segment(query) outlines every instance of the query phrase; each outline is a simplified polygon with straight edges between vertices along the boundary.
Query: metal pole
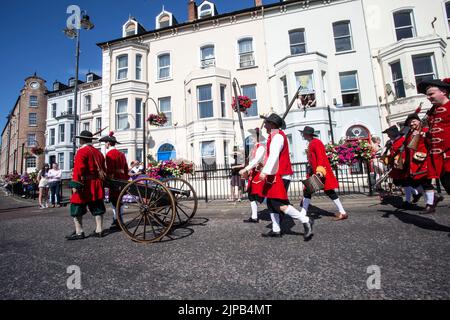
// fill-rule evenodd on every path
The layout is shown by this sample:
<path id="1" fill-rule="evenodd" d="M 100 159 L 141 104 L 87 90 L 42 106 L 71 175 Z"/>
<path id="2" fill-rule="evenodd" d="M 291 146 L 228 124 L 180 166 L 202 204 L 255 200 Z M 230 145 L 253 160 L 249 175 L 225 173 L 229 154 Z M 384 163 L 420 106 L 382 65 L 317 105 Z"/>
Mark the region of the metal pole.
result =
<path id="1" fill-rule="evenodd" d="M 78 96 L 77 98 L 78 92 L 78 82 L 79 62 L 79 58 L 80 36 L 80 31 L 81 30 L 77 29 L 76 42 L 76 58 L 75 75 L 74 96 L 74 126 L 73 147 L 73 152 L 72 165 L 72 169 L 74 166 L 74 162 L 76 150 L 76 140 L 75 136 L 77 135 L 77 110 Z"/>
<path id="2" fill-rule="evenodd" d="M 8 115 L 9 124 L 8 133 L 8 140 L 7 155 L 6 157 L 7 161 L 6 174 L 9 174 L 10 155 L 10 151 L 11 137 L 11 128 L 12 114 Z"/>
<path id="3" fill-rule="evenodd" d="M 239 103 L 237 90 L 236 85 L 236 79 L 233 79 L 233 84 L 232 82 L 235 98 L 236 108 L 237 106 L 238 110 L 237 112 L 240 126 L 241 131 L 241 135 L 243 144 L 244 152 L 244 162 L 247 161 L 247 155 L 245 143 L 245 137 L 243 123 L 242 117 L 241 113 L 239 109 Z"/>
<path id="4" fill-rule="evenodd" d="M 332 123 L 331 114 L 330 105 L 327 106 L 328 113 L 329 127 L 330 127 L 331 139 L 333 144 L 335 143 L 333 130 Z"/>
<path id="5" fill-rule="evenodd" d="M 21 174 L 23 174 L 23 167 L 24 153 L 24 149 L 25 143 L 26 142 L 22 143 L 22 147 L 21 158 Z"/>
<path id="6" fill-rule="evenodd" d="M 147 100 L 143 105 L 143 112 L 142 116 L 143 120 L 142 119 L 143 133 L 143 161 L 145 173 L 146 171 L 147 166 L 146 147 L 146 108 Z"/>

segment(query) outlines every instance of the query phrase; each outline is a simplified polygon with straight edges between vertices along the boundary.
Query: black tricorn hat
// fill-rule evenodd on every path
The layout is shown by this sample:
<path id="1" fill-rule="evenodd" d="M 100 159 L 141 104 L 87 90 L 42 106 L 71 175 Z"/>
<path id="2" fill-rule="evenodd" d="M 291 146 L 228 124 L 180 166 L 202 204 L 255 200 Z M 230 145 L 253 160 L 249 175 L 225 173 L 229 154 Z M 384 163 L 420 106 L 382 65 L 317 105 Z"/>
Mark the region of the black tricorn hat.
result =
<path id="1" fill-rule="evenodd" d="M 99 142 L 111 142 L 116 144 L 120 144 L 120 141 L 119 143 L 114 135 L 114 132 L 110 132 L 108 136 L 105 136 L 99 139 Z"/>
<path id="2" fill-rule="evenodd" d="M 391 134 L 400 135 L 400 132 L 397 126 L 395 125 L 392 126 L 382 132 L 383 133 L 387 134 Z"/>
<path id="3" fill-rule="evenodd" d="M 450 78 L 448 78 L 441 80 L 437 79 L 427 80 L 423 81 L 418 84 L 418 92 L 424 94 L 426 94 L 427 89 L 430 87 L 438 87 L 438 88 L 447 90 L 450 94 Z"/>
<path id="4" fill-rule="evenodd" d="M 298 130 L 303 134 L 315 136 L 317 137 L 318 136 L 315 132 L 314 128 L 309 126 L 305 126 L 303 130 Z"/>
<path id="5" fill-rule="evenodd" d="M 270 122 L 276 125 L 278 129 L 282 129 L 283 131 L 286 127 L 286 124 L 284 120 L 278 115 L 274 113 L 273 113 L 268 116 L 261 116 L 259 117 L 265 120 L 265 121 Z"/>
<path id="6" fill-rule="evenodd" d="M 409 114 L 406 119 L 404 123 L 404 126 L 409 126 L 410 121 L 415 119 L 416 120 L 422 121 L 421 120 L 418 114 L 416 113 L 411 113 L 413 114 Z"/>
<path id="7" fill-rule="evenodd" d="M 85 130 L 86 131 L 82 131 L 79 136 L 76 136 L 74 137 L 79 138 L 87 140 L 97 140 L 98 138 L 93 137 L 93 136 L 92 132 Z"/>

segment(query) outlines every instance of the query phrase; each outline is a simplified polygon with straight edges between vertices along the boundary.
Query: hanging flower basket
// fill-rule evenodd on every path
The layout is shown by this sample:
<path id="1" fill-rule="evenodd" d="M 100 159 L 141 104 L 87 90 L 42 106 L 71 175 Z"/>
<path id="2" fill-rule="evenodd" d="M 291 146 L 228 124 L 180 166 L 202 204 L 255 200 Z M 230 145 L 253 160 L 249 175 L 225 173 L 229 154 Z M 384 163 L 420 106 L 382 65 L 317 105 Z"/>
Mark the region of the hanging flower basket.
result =
<path id="1" fill-rule="evenodd" d="M 160 113 L 156 114 L 150 114 L 147 119 L 147 120 L 149 123 L 149 125 L 156 126 L 164 126 L 167 122 L 168 121 L 166 115 L 163 113 Z"/>
<path id="2" fill-rule="evenodd" d="M 232 107 L 234 112 L 238 112 L 238 111 L 246 113 L 248 108 L 249 109 L 252 105 L 252 101 L 249 97 L 245 96 L 238 96 L 238 102 L 239 108 L 236 103 L 236 99 L 234 97 L 232 103 Z"/>
<path id="3" fill-rule="evenodd" d="M 184 161 L 180 161 L 166 160 L 168 161 L 153 162 L 149 163 L 146 172 L 149 177 L 160 180 L 167 178 L 174 177 L 179 177 L 185 174 L 189 174 L 193 173 L 193 163 L 188 162 L 183 160 Z"/>
<path id="4" fill-rule="evenodd" d="M 340 164 L 351 165 L 360 161 L 370 161 L 373 157 L 373 151 L 371 146 L 368 142 L 364 140 L 358 141 L 343 141 L 338 145 L 334 145 L 330 143 L 326 145 L 326 153 L 331 165 L 334 167 Z"/>
<path id="5" fill-rule="evenodd" d="M 40 147 L 34 147 L 31 149 L 31 153 L 35 155 L 40 155 L 44 153 L 44 149 Z"/>

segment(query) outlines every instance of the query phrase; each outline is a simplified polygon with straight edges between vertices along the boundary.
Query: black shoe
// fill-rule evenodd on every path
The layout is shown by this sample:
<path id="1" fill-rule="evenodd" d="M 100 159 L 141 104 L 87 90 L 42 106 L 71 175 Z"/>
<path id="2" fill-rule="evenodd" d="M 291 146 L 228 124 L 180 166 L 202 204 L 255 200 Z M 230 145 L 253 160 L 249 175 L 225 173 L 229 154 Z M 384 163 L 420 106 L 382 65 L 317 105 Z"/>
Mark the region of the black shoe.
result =
<path id="1" fill-rule="evenodd" d="M 435 194 L 433 206 L 435 208 L 438 204 L 440 202 L 444 200 L 444 197 L 443 196 L 439 194 Z"/>
<path id="2" fill-rule="evenodd" d="M 66 236 L 66 240 L 80 240 L 85 239 L 85 235 L 83 231 L 81 234 L 77 235 L 75 231 L 74 233 L 70 234 L 72 235 Z"/>
<path id="3" fill-rule="evenodd" d="M 271 229 L 268 233 L 264 233 L 263 232 L 262 237 L 275 237 L 279 238 L 283 236 L 282 235 L 281 232 L 273 232 Z"/>
<path id="4" fill-rule="evenodd" d="M 104 234 L 103 231 L 98 233 L 94 230 L 90 235 L 89 237 L 91 237 L 102 238 Z"/>
<path id="5" fill-rule="evenodd" d="M 250 217 L 250 218 L 243 220 L 244 223 L 259 223 L 259 219 L 257 218 L 258 219 L 254 219 Z"/>
<path id="6" fill-rule="evenodd" d="M 311 217 L 310 220 L 308 223 L 303 223 L 304 229 L 304 241 L 310 241 L 313 235 L 313 227 L 314 221 Z"/>
<path id="7" fill-rule="evenodd" d="M 431 205 L 427 204 L 425 208 L 421 213 L 422 214 L 431 214 L 435 212 L 436 211 L 434 205 Z"/>
<path id="8" fill-rule="evenodd" d="M 419 193 L 416 195 L 411 196 L 413 197 L 413 201 L 412 202 L 413 204 L 417 204 L 417 203 L 420 199 L 422 197 L 422 193 Z"/>
<path id="9" fill-rule="evenodd" d="M 402 209 L 407 209 L 405 210 L 412 209 L 414 206 L 412 204 L 406 201 L 404 201 L 400 207 Z"/>

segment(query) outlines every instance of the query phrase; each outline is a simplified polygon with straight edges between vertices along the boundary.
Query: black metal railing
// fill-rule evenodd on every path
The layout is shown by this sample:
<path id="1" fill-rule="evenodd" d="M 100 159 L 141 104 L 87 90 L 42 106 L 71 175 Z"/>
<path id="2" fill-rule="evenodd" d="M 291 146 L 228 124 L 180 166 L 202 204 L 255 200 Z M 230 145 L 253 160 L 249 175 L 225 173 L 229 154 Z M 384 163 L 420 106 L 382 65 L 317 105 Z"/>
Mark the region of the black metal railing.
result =
<path id="1" fill-rule="evenodd" d="M 230 198 L 232 191 L 231 182 L 232 170 L 230 166 L 219 165 L 215 165 L 210 167 L 200 166 L 196 167 L 194 173 L 183 177 L 191 184 L 196 191 L 198 198 L 206 201 L 215 200 L 221 200 Z M 374 195 L 377 190 L 375 190 L 375 182 L 384 172 L 377 171 L 378 175 L 374 174 L 372 166 L 369 162 L 364 161 L 349 165 L 339 165 L 333 170 L 339 182 L 339 188 L 336 192 L 340 195 L 360 194 L 369 195 Z M 303 196 L 303 185 L 302 180 L 306 180 L 308 163 L 294 163 L 292 166 L 294 171 L 289 189 L 289 196 L 293 199 Z M 387 187 L 390 182 L 388 179 L 381 186 Z M 317 195 L 323 195 L 323 192 L 318 192 Z"/>

